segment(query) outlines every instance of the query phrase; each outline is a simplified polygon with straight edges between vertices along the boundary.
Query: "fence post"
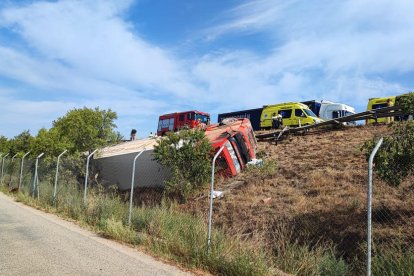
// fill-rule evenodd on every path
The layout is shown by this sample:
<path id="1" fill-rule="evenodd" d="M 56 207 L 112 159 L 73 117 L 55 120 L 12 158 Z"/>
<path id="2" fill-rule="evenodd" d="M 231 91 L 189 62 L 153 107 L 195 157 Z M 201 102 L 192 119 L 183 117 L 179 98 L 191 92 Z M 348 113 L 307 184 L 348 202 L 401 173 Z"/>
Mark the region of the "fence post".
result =
<path id="1" fill-rule="evenodd" d="M 131 217 L 133 201 L 133 192 L 134 186 L 135 170 L 135 166 L 137 158 L 145 151 L 145 148 L 137 154 L 133 160 L 132 176 L 131 183 L 130 200 L 129 208 L 128 223 L 129 227 L 131 224 Z"/>
<path id="2" fill-rule="evenodd" d="M 367 260 L 367 276 L 371 276 L 371 253 L 372 247 L 371 249 L 372 241 L 372 177 L 373 161 L 376 154 L 383 141 L 383 138 L 380 138 L 372 152 L 369 158 L 368 177 L 368 185 L 367 200 L 368 204 L 367 209 Z"/>
<path id="3" fill-rule="evenodd" d="M 9 183 L 8 185 L 10 189 L 11 185 L 13 175 L 13 172 L 14 170 L 10 172 L 10 171 L 9 169 L 10 177 Z M 10 164 L 12 167 L 12 165 L 14 161 L 14 158 L 18 155 L 16 152 L 16 154 L 12 156 Z"/>
<path id="4" fill-rule="evenodd" d="M 38 178 L 38 164 L 39 158 L 41 158 L 44 154 L 43 152 L 36 157 L 35 168 L 33 184 L 32 195 L 33 199 L 34 197 L 34 196 L 36 188 L 37 188 L 37 197 L 39 200 L 39 195 Z"/>
<path id="5" fill-rule="evenodd" d="M 27 152 L 27 153 L 23 155 L 21 163 L 20 174 L 19 181 L 19 185 L 18 189 L 20 190 L 22 182 L 23 168 L 24 163 L 24 159 L 30 152 L 31 151 Z"/>
<path id="6" fill-rule="evenodd" d="M 87 196 L 87 189 L 88 181 L 89 169 L 89 165 L 90 157 L 93 156 L 98 149 L 95 149 L 92 153 L 88 155 L 87 159 L 86 168 L 85 176 L 84 189 L 84 203 L 86 206 Z"/>
<path id="7" fill-rule="evenodd" d="M 215 171 L 215 163 L 217 158 L 223 150 L 225 146 L 224 144 L 217 152 L 214 157 L 212 163 L 211 183 L 210 192 L 210 203 L 209 210 L 208 229 L 208 241 L 207 239 L 208 252 L 210 252 L 211 237 L 212 221 L 213 203 L 213 199 Z"/>
<path id="8" fill-rule="evenodd" d="M 61 156 L 67 152 L 67 150 L 65 150 L 58 156 L 57 160 L 56 169 L 55 179 L 54 188 L 53 197 L 53 201 L 55 201 L 57 189 L 58 175 L 59 167 L 59 163 Z"/>
<path id="9" fill-rule="evenodd" d="M 12 157 L 11 162 L 13 162 L 15 157 L 17 156 L 17 153 Z"/>
<path id="10" fill-rule="evenodd" d="M 4 154 L 0 152 L 0 157 L 3 161 L 2 155 Z M 2 168 L 1 169 L 2 171 Z"/>
<path id="11" fill-rule="evenodd" d="M 3 178 L 4 168 L 4 164 L 5 158 L 10 154 L 8 153 L 4 156 L 3 156 L 2 160 L 1 175 L 0 183 L 3 184 Z"/>

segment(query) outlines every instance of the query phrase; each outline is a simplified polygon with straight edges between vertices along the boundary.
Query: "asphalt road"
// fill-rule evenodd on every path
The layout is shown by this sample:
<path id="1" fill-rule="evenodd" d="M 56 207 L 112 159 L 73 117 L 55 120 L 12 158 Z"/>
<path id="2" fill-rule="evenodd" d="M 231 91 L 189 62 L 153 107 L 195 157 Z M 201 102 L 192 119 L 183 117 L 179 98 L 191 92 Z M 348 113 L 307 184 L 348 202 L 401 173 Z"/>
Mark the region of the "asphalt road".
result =
<path id="1" fill-rule="evenodd" d="M 65 221 L 53 215 L 44 213 L 16 202 L 0 192 L 0 275 L 184 275 L 188 274 L 172 266 L 163 263 L 134 249 L 100 237 L 93 233 L 85 230 L 70 222 Z"/>

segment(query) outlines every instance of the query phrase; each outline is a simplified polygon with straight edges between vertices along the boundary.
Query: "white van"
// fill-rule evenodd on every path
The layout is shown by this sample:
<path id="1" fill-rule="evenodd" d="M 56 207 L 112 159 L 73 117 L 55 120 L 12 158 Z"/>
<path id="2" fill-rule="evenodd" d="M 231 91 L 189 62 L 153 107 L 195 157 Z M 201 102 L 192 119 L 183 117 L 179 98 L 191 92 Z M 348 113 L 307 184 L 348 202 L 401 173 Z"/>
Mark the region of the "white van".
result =
<path id="1" fill-rule="evenodd" d="M 352 107 L 348 105 L 340 103 L 335 103 L 328 101 L 323 100 L 322 102 L 321 100 L 321 105 L 319 113 L 319 117 L 324 120 L 328 120 L 347 116 L 355 114 L 355 108 Z M 355 122 L 351 122 L 347 124 L 355 124 Z"/>

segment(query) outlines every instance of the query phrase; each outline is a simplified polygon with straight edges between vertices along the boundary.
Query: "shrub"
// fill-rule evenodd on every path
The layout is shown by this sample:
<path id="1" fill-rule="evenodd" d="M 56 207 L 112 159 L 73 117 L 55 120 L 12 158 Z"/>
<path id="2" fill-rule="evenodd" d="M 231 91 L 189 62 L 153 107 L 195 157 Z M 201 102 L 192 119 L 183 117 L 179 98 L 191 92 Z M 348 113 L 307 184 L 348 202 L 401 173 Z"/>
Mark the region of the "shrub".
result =
<path id="1" fill-rule="evenodd" d="M 166 192 L 169 194 L 178 194 L 184 201 L 192 191 L 202 186 L 208 181 L 211 170 L 210 160 L 213 149 L 202 131 L 194 130 L 183 130 L 176 133 L 168 133 L 166 138 L 159 141 L 154 150 L 154 158 L 161 164 L 169 168 L 172 173 L 172 177 L 166 181 Z"/>
<path id="2" fill-rule="evenodd" d="M 408 114 L 414 114 L 414 92 L 409 92 L 411 93 L 404 94 L 397 97 L 396 96 L 396 101 L 395 105 L 401 107 L 403 113 Z"/>
<path id="3" fill-rule="evenodd" d="M 392 133 L 389 137 L 384 137 L 384 141 L 376 155 L 374 160 L 375 164 L 375 169 L 379 174 L 380 177 L 389 184 L 393 186 L 398 186 L 404 178 L 408 176 L 412 170 L 414 165 L 414 121 L 409 121 L 407 122 L 403 122 L 392 125 Z M 363 147 L 363 149 L 368 159 L 377 141 L 377 137 L 366 142 Z"/>

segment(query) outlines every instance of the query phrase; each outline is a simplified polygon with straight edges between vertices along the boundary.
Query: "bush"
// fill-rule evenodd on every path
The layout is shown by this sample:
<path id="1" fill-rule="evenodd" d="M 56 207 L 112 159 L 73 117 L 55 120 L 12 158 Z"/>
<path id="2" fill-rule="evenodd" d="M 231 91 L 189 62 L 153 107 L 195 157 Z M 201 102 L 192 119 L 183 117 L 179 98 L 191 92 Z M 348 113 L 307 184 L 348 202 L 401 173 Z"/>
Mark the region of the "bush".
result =
<path id="1" fill-rule="evenodd" d="M 414 164 L 414 121 L 409 121 L 407 122 L 403 122 L 392 125 L 392 134 L 388 137 L 384 137 L 384 141 L 377 153 L 374 160 L 375 164 L 375 169 L 379 174 L 380 177 L 389 184 L 393 186 L 398 186 L 404 178 L 408 176 L 412 171 Z M 368 159 L 377 141 L 377 137 L 368 141 L 364 144 L 363 149 Z"/>
<path id="2" fill-rule="evenodd" d="M 213 149 L 202 131 L 194 130 L 183 130 L 176 133 L 168 133 L 166 138 L 159 141 L 154 150 L 154 158 L 161 164 L 169 168 L 172 173 L 172 177 L 166 181 L 166 190 L 167 194 L 176 194 L 185 200 L 190 193 L 196 189 L 204 185 L 209 179 L 211 168 L 210 160 Z"/>
<path id="3" fill-rule="evenodd" d="M 397 97 L 396 96 L 396 100 L 395 105 L 401 107 L 403 113 L 408 114 L 414 114 L 414 92 L 409 92 L 411 93 L 404 94 Z"/>

